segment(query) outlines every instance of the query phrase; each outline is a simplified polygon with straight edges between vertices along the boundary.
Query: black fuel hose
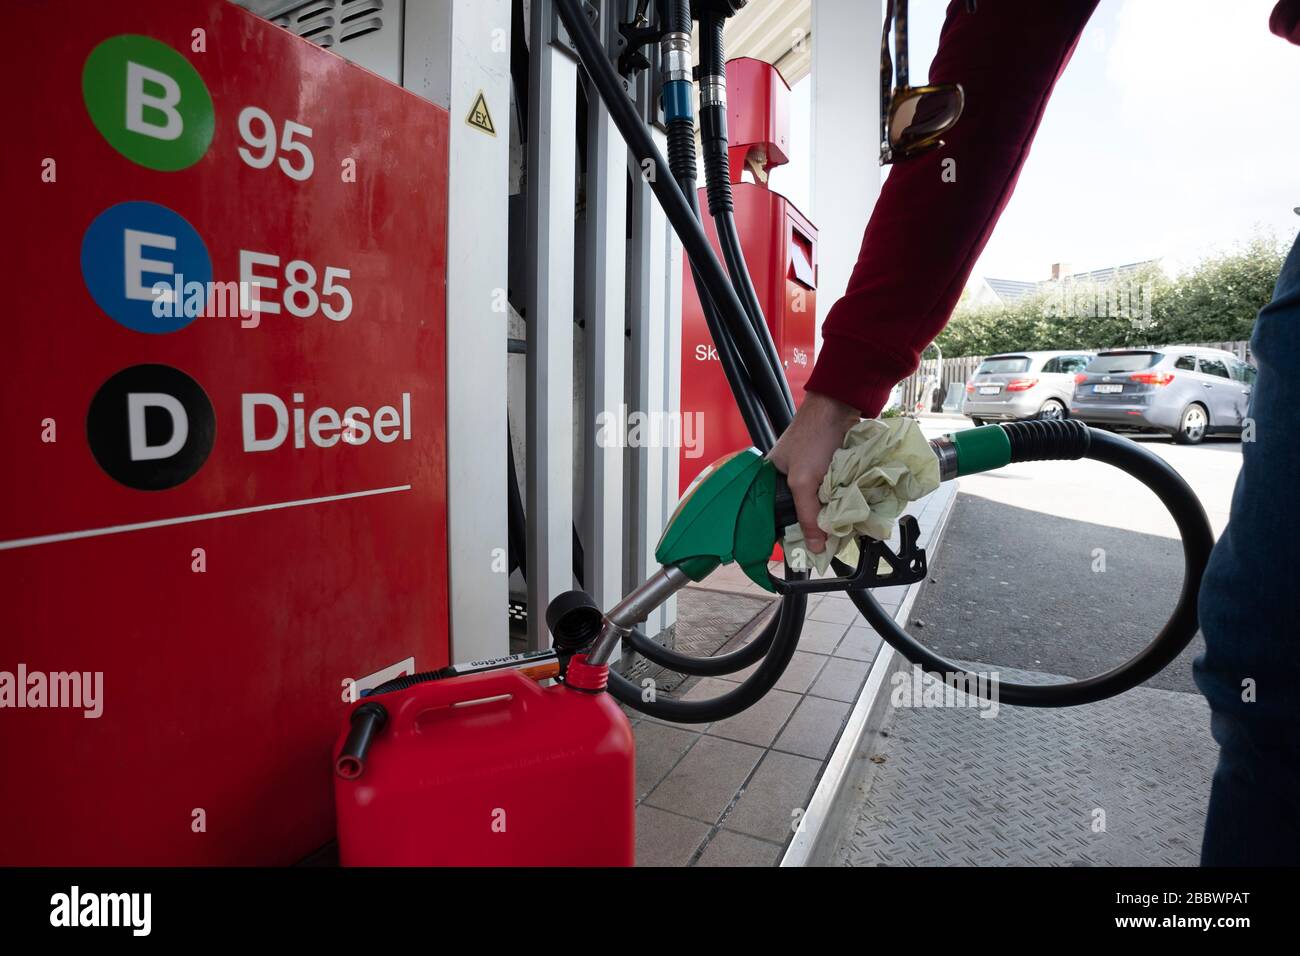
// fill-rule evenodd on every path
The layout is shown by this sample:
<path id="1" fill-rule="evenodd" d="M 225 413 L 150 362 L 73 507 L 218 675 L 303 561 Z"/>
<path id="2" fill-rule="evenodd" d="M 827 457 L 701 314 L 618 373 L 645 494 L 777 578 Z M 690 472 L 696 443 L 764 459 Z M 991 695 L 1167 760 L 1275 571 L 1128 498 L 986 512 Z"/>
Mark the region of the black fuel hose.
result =
<path id="1" fill-rule="evenodd" d="M 775 445 L 775 437 L 771 423 L 752 390 L 745 388 L 747 372 L 737 352 L 736 346 L 694 262 L 688 259 L 693 281 L 709 333 L 714 342 L 725 377 L 734 395 L 753 446 L 767 450 Z M 695 177 L 693 124 L 687 122 L 685 128 L 679 122 L 671 124 L 668 132 L 669 164 L 695 218 L 699 218 L 698 202 L 693 185 Z"/>
<path id="2" fill-rule="evenodd" d="M 649 162 L 649 184 L 724 321 L 734 339 L 750 381 L 749 389 L 754 393 L 772 425 L 774 433 L 779 435 L 793 418 L 793 408 L 785 402 L 782 388 L 773 378 L 760 341 L 750 325 L 743 306 L 669 166 L 622 86 L 595 32 L 575 0 L 556 0 L 555 6 L 596 89 L 633 155 L 644 169 Z"/>
<path id="3" fill-rule="evenodd" d="M 735 343 L 693 260 L 688 256 L 692 278 L 710 336 L 714 343 L 725 377 L 732 392 L 752 443 L 757 447 L 767 449 L 774 445 L 775 439 L 771 424 L 752 390 L 745 388 L 746 370 Z M 668 164 L 695 219 L 700 218 L 695 188 L 696 173 L 694 124 L 688 117 L 670 119 L 667 124 Z M 675 28 L 689 34 L 690 19 L 689 0 L 671 0 L 665 8 L 666 32 L 671 32 Z"/>
<path id="4" fill-rule="evenodd" d="M 604 58 L 593 29 L 571 0 L 557 0 L 557 7 L 600 94 L 627 143 L 637 155 L 653 161 L 655 173 L 649 181 L 687 251 L 695 280 L 718 351 L 735 357 L 727 378 L 742 410 L 753 409 L 752 435 L 765 452 L 772 446 L 775 433 L 785 429 L 793 415 L 793 407 L 772 380 L 772 365 L 763 357 L 762 344 L 746 321 L 744 309 L 716 258 L 700 226 L 693 186 L 684 190 L 673 177 L 661 174 L 669 167 L 622 92 L 621 84 Z M 735 652 L 709 659 L 694 659 L 665 649 L 637 632 L 628 641 L 667 662 L 664 666 L 704 667 L 701 673 L 720 674 L 737 671 L 763 658 L 755 672 L 729 693 L 704 701 L 660 700 L 611 669 L 608 688 L 612 696 L 631 707 L 661 719 L 684 723 L 707 723 L 739 714 L 767 694 L 784 673 L 798 643 L 807 602 L 803 596 L 785 597 L 779 613 L 752 642 Z M 362 728 L 355 727 L 340 757 L 339 774 L 358 776 L 370 739 L 384 726 L 380 719 L 367 717 Z M 392 679 L 369 693 L 377 695 L 409 688 L 445 675 L 433 670 Z M 677 18 L 683 15 L 689 33 L 689 0 L 674 0 Z M 693 135 L 691 130 L 689 178 L 693 185 Z M 747 372 L 750 367 L 762 370 L 757 381 Z M 737 345 L 732 330 L 740 332 L 741 345 Z"/>
<path id="5" fill-rule="evenodd" d="M 741 299 L 756 335 L 762 340 L 774 375 L 783 389 L 787 400 L 793 407 L 793 398 L 746 262 L 734 214 L 734 202 L 731 185 L 727 118 L 725 53 L 723 36 L 725 17 L 717 13 L 704 12 L 700 20 L 700 82 L 701 88 L 700 125 L 709 212 L 713 218 L 724 261 L 733 284 L 739 291 Z"/>
<path id="6" fill-rule="evenodd" d="M 706 323 L 726 378 L 734 396 L 752 443 L 765 451 L 774 446 L 776 437 L 770 421 L 760 406 L 753 391 L 745 387 L 747 371 L 738 353 L 736 344 L 693 259 L 688 257 L 692 278 Z M 668 163 L 674 177 L 696 220 L 701 219 L 696 190 L 695 124 L 689 116 L 675 116 L 666 122 L 667 134 Z M 666 34 L 676 33 L 689 37 L 691 23 L 690 0 L 668 0 L 663 8 Z"/>
<path id="7" fill-rule="evenodd" d="M 770 648 L 753 674 L 731 691 L 717 697 L 694 701 L 658 697 L 654 694 L 647 695 L 644 689 L 612 669 L 609 673 L 608 691 L 620 702 L 658 719 L 681 723 L 706 723 L 731 717 L 753 705 L 772 689 L 785 671 L 797 647 L 806 608 L 806 595 L 793 595 L 783 598 L 776 623 L 776 634 Z"/>
<path id="8" fill-rule="evenodd" d="M 681 654 L 654 641 L 640 631 L 634 631 L 625 638 L 635 651 L 660 666 L 681 673 L 693 676 L 717 676 L 733 673 L 749 666 L 767 653 L 776 635 L 779 617 L 774 617 L 767 623 L 756 637 L 738 649 L 724 654 L 702 657 Z"/>
<path id="9" fill-rule="evenodd" d="M 707 103 L 702 93 L 700 106 L 702 141 L 704 145 L 709 211 L 713 215 L 731 283 L 741 291 L 741 300 L 751 327 L 761 342 L 772 377 L 781 384 L 786 402 L 793 408 L 793 400 L 743 256 L 732 210 L 733 203 L 729 174 L 725 103 Z M 758 637 L 735 651 L 708 657 L 687 656 L 661 645 L 637 631 L 626 638 L 634 650 L 657 665 L 691 676 L 718 676 L 742 670 L 766 654 L 775 638 L 779 617 L 769 622 Z M 700 211 L 695 193 L 695 124 L 688 118 L 678 118 L 668 123 L 669 164 L 697 219 Z M 725 62 L 722 43 L 724 17 L 706 13 L 701 20 L 700 82 L 718 84 L 725 90 Z M 667 30 L 689 32 L 689 3 L 680 0 L 673 5 Z M 715 329 L 715 322 L 708 323 L 721 356 L 729 355 L 732 345 L 724 339 L 727 329 Z M 692 270 L 707 322 L 710 318 L 707 291 L 701 284 L 698 270 Z M 756 447 L 771 448 L 755 439 Z M 744 394 L 733 385 L 733 392 Z"/>
<path id="10" fill-rule="evenodd" d="M 1100 700 L 1136 686 L 1160 671 L 1184 649 L 1197 630 L 1196 604 L 1201 578 L 1213 546 L 1213 536 L 1200 503 L 1186 482 L 1167 463 L 1134 443 L 1096 430 L 1081 431 L 1077 422 L 1005 425 L 1014 461 L 1086 457 L 1119 467 L 1151 488 L 1174 517 L 1180 533 L 1185 560 L 1184 583 L 1174 612 L 1151 644 L 1128 661 L 1107 672 L 1085 680 L 1051 685 L 998 684 L 999 701 L 1019 706 L 1070 706 Z M 720 350 L 732 344 L 745 373 L 730 383 L 742 408 L 750 395 L 759 403 L 779 436 L 794 415 L 780 368 L 769 361 L 774 349 L 758 335 L 748 310 L 715 256 L 685 192 L 663 158 L 626 95 L 597 38 L 575 0 L 556 0 L 556 7 L 595 86 L 634 156 L 653 163 L 652 189 L 681 240 L 697 279 L 721 318 L 717 341 Z M 623 703 L 656 717 L 677 722 L 707 722 L 732 716 L 756 702 L 780 679 L 796 648 L 806 606 L 804 594 L 784 596 L 772 639 L 756 671 L 732 692 L 710 700 L 695 701 L 644 699 L 642 689 L 612 670 L 609 677 L 609 691 Z M 967 674 L 964 669 L 927 649 L 898 625 L 867 589 L 848 593 L 870 624 L 907 659 L 940 676 Z M 679 0 L 671 17 L 680 26 L 683 4 Z M 788 576 L 797 581 L 807 576 L 797 572 Z"/>
<path id="11" fill-rule="evenodd" d="M 1197 605 L 1201 581 L 1214 544 L 1213 534 L 1201 503 L 1186 482 L 1166 461 L 1134 442 L 1071 420 L 1051 422 L 1019 422 L 1001 426 L 1011 442 L 1011 462 L 1088 458 L 1109 464 L 1131 475 L 1153 491 L 1173 517 L 1179 532 L 1184 556 L 1184 574 L 1179 598 L 1168 620 L 1153 641 L 1135 656 L 1098 676 L 1056 684 L 1035 685 L 998 681 L 996 687 L 999 703 L 1032 707 L 1065 707 L 1097 702 L 1136 687 L 1162 670 L 1180 654 L 1198 631 Z M 969 688 L 980 686 L 963 667 L 925 647 L 903 629 L 867 589 L 848 593 L 869 624 L 908 660 L 942 680 L 952 680 L 955 674 Z M 845 574 L 849 569 L 837 563 L 837 570 Z"/>
<path id="12" fill-rule="evenodd" d="M 793 416 L 793 403 L 771 354 L 775 350 L 757 334 L 744 307 L 703 231 L 694 194 L 694 164 L 693 123 L 687 151 L 686 123 L 668 138 L 686 185 L 664 159 L 621 86 L 596 35 L 575 0 L 556 0 L 556 9 L 570 34 L 589 76 L 634 156 L 643 164 L 650 159 L 653 173 L 649 183 L 680 239 L 691 264 L 702 304 L 711 301 L 721 321 L 713 332 L 719 353 L 734 349 L 743 372 L 731 385 L 743 410 L 745 394 L 755 397 L 771 425 L 770 437 L 751 427 L 751 435 L 762 452 L 770 450 L 772 438 L 785 430 Z M 783 599 L 778 616 L 757 640 L 734 654 L 763 656 L 755 672 L 728 694 L 702 701 L 673 700 L 652 695 L 614 671 L 610 671 L 608 689 L 617 700 L 652 716 L 680 723 L 705 723 L 736 715 L 763 697 L 781 677 L 797 647 L 807 599 L 797 595 Z M 667 32 L 689 33 L 691 25 L 688 0 L 674 0 L 668 4 Z M 772 632 L 770 643 L 764 648 L 768 631 Z M 728 667 L 737 658 L 723 658 Z"/>
<path id="13" fill-rule="evenodd" d="M 693 676 L 718 676 L 744 670 L 769 651 L 780 627 L 778 617 L 770 620 L 756 638 L 733 652 L 707 657 L 697 657 L 679 653 L 656 642 L 639 631 L 630 632 L 626 640 L 638 654 L 661 667 Z M 668 121 L 668 165 L 695 218 L 699 220 L 699 204 L 695 188 L 695 123 L 688 117 L 680 116 Z M 745 385 L 748 369 L 738 368 L 734 376 L 727 360 L 737 364 L 735 340 L 719 315 L 697 268 L 692 262 L 692 276 L 707 325 L 733 393 L 742 398 L 752 398 Z M 784 375 L 779 375 L 775 344 L 754 298 L 754 304 L 742 300 L 751 325 L 759 336 L 772 376 L 779 381 L 792 405 Z M 666 33 L 690 34 L 690 0 L 671 0 L 667 10 Z M 755 427 L 745 413 L 745 403 L 741 401 L 741 411 L 755 446 L 767 451 L 776 443 L 766 418 Z M 735 286 L 737 273 L 735 264 L 728 260 L 727 268 Z M 741 259 L 740 269 L 748 281 L 749 273 Z M 731 183 L 727 181 L 727 197 L 731 196 Z M 720 20 L 712 29 L 723 31 Z M 723 128 L 723 156 L 727 150 Z M 710 192 L 710 212 L 714 205 Z"/>
<path id="14" fill-rule="evenodd" d="M 777 633 L 779 618 L 772 618 L 756 638 L 737 650 L 726 654 L 702 657 L 681 654 L 654 641 L 639 631 L 632 632 L 625 640 L 641 655 L 657 665 L 691 676 L 716 676 L 733 673 L 751 665 L 768 652 Z M 696 187 L 695 126 L 691 119 L 679 116 L 667 123 L 668 159 L 671 170 L 696 220 L 700 218 Z M 747 372 L 737 358 L 734 340 L 718 313 L 698 268 L 691 262 L 692 275 L 708 327 L 734 395 L 753 398 L 745 386 Z M 671 0 L 665 32 L 690 33 L 690 0 Z M 769 422 L 763 417 L 753 425 L 742 400 L 741 410 L 754 445 L 766 450 L 771 448 L 775 439 Z M 763 343 L 769 367 L 775 367 L 775 346 Z M 761 330 L 768 332 L 764 322 Z M 784 375 L 777 379 L 784 383 Z"/>

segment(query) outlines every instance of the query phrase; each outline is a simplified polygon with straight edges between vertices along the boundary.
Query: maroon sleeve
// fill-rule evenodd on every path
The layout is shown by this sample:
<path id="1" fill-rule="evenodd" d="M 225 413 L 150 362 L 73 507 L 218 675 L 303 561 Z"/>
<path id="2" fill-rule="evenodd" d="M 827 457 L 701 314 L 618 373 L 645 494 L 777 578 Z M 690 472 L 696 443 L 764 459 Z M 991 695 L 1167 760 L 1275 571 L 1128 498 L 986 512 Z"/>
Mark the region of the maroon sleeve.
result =
<path id="1" fill-rule="evenodd" d="M 1270 19 L 1270 28 L 1273 33 L 1295 44 L 1300 45 L 1300 0 L 1279 0 L 1272 12 Z"/>
<path id="2" fill-rule="evenodd" d="M 867 416 L 878 415 L 892 387 L 917 367 L 921 352 L 945 326 L 975 263 L 1010 196 L 1052 90 L 1096 4 L 1096 0 L 978 0 L 976 13 L 967 12 L 965 0 L 952 0 L 929 74 L 930 83 L 960 82 L 965 92 L 965 111 L 941 149 L 893 165 L 869 220 L 859 255 L 843 297 L 831 308 L 823 328 L 823 348 L 806 388 L 851 404 Z M 955 159 L 955 181 L 944 182 L 942 162 Z"/>

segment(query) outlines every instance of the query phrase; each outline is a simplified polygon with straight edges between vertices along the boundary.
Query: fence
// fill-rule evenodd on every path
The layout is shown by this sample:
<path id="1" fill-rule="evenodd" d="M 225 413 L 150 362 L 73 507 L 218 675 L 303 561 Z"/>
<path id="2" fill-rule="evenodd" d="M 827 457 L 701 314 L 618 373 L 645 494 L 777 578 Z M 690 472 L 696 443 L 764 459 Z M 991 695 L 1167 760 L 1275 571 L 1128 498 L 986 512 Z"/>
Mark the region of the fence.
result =
<path id="1" fill-rule="evenodd" d="M 917 370 L 900 384 L 900 405 L 905 412 L 928 411 L 940 411 L 951 385 L 956 384 L 961 386 L 963 395 L 965 384 L 974 374 L 985 356 L 963 356 L 943 359 L 941 363 L 936 357 L 930 356 L 923 359 Z M 1249 342 L 1242 340 L 1229 342 L 1191 343 L 1178 343 L 1199 347 L 1220 349 L 1234 354 L 1242 361 L 1250 361 Z"/>

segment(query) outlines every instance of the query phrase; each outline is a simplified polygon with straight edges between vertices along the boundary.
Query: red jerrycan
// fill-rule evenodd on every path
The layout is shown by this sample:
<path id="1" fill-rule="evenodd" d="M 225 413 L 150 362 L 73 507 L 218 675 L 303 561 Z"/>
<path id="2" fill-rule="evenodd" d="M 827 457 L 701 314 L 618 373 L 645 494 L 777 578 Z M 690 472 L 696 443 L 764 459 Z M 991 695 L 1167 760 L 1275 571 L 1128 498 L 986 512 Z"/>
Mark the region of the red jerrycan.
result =
<path id="1" fill-rule="evenodd" d="M 340 863 L 345 866 L 620 866 L 634 863 L 634 743 L 629 721 L 614 700 L 604 691 L 587 692 L 560 683 L 544 687 L 514 668 L 420 683 L 403 691 L 366 698 L 355 707 L 378 701 L 389 715 L 370 745 L 365 761 L 335 775 L 335 792 Z M 345 728 L 335 752 L 340 754 L 349 731 Z"/>

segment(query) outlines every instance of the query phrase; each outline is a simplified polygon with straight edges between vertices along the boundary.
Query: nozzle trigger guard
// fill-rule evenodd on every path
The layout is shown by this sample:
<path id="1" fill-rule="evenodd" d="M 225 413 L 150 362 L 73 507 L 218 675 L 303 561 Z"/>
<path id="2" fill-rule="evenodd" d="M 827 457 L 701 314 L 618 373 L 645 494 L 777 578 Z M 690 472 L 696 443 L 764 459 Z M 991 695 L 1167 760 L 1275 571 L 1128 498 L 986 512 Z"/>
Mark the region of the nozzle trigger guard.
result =
<path id="1" fill-rule="evenodd" d="M 856 569 L 848 574 L 848 565 L 835 559 L 832 564 L 844 573 L 837 577 L 790 580 L 770 576 L 774 590 L 779 594 L 803 594 L 853 590 L 911 584 L 924 579 L 929 571 L 925 550 L 918 546 L 919 526 L 914 515 L 905 515 L 899 519 L 899 548 L 896 554 L 885 542 L 864 536 L 859 539 L 859 557 Z M 883 575 L 878 568 L 882 559 L 890 570 Z"/>

